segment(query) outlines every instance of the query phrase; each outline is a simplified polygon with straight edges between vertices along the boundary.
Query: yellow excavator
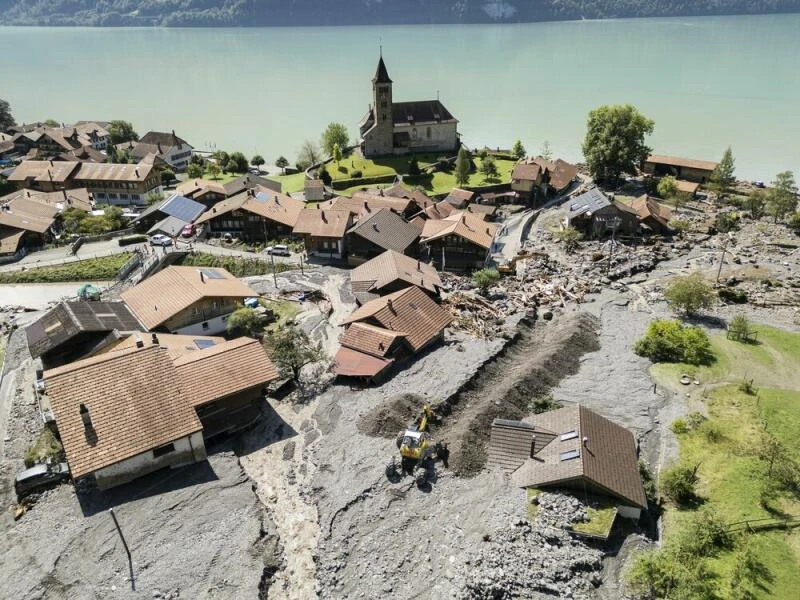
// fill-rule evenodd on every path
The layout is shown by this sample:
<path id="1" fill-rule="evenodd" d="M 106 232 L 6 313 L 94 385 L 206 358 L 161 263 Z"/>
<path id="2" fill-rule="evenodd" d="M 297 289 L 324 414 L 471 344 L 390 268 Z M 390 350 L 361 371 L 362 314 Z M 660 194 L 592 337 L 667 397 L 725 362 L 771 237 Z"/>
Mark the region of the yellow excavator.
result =
<path id="1" fill-rule="evenodd" d="M 435 460 L 440 459 L 447 468 L 449 453 L 446 442 L 433 442 L 429 429 L 429 424 L 434 417 L 434 413 L 429 405 L 425 403 L 420 414 L 410 426 L 398 434 L 396 442 L 400 455 L 400 472 L 394 455 L 387 465 L 386 470 L 387 477 L 391 479 L 398 479 L 406 474 L 414 476 L 416 468 L 422 467 L 416 481 L 421 484 L 426 482 Z"/>

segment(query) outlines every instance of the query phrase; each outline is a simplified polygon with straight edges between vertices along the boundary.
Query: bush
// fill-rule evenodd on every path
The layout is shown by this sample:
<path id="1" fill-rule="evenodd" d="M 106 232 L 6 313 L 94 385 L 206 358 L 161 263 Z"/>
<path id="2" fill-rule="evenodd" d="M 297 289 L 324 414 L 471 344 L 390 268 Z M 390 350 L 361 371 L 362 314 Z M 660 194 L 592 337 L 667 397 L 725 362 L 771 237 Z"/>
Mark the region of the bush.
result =
<path id="1" fill-rule="evenodd" d="M 733 548 L 733 537 L 728 533 L 726 524 L 717 513 L 708 508 L 704 508 L 694 515 L 688 527 L 684 529 L 678 541 L 678 553 L 686 558 L 713 556 L 722 550 L 728 550 Z"/>
<path id="2" fill-rule="evenodd" d="M 712 289 L 704 280 L 700 272 L 695 272 L 687 276 L 677 277 L 669 283 L 664 293 L 665 298 L 672 308 L 683 312 L 687 315 L 693 315 L 701 309 L 712 307 L 713 295 Z"/>
<path id="3" fill-rule="evenodd" d="M 141 234 L 139 235 L 134 235 L 118 238 L 118 246 L 124 246 L 146 242 L 148 239 L 147 235 Z"/>
<path id="4" fill-rule="evenodd" d="M 728 332 L 727 334 L 728 338 L 737 341 L 749 341 L 751 334 L 750 323 L 746 316 L 741 314 L 734 317 L 728 327 Z"/>
<path id="5" fill-rule="evenodd" d="M 408 175 L 419 175 L 421 172 L 418 161 L 416 156 L 412 156 L 411 160 L 409 161 L 408 170 Z"/>
<path id="6" fill-rule="evenodd" d="M 739 391 L 751 396 L 754 396 L 758 393 L 758 389 L 754 385 L 754 380 L 750 379 L 744 378 L 740 383 L 738 387 Z"/>
<path id="7" fill-rule="evenodd" d="M 689 429 L 695 429 L 699 427 L 708 420 L 703 414 L 697 411 L 694 411 L 686 417 L 686 424 Z"/>
<path id="8" fill-rule="evenodd" d="M 59 461 L 64 459 L 63 447 L 54 434 L 50 427 L 45 426 L 35 440 L 32 445 L 28 448 L 24 457 L 24 463 L 27 468 L 33 467 L 36 464 L 44 462 L 48 459 L 53 459 Z"/>
<path id="9" fill-rule="evenodd" d="M 362 178 L 363 174 L 361 170 L 357 169 L 356 169 L 351 172 L 351 178 L 355 179 Z"/>
<path id="10" fill-rule="evenodd" d="M 234 335 L 238 333 L 248 337 L 257 338 L 261 336 L 265 323 L 265 319 L 263 315 L 252 308 L 244 307 L 238 309 L 231 314 L 228 320 L 227 327 L 228 334 Z"/>
<path id="11" fill-rule="evenodd" d="M 718 231 L 724 233 L 735 230 L 738 226 L 739 220 L 740 218 L 738 214 L 733 212 L 718 213 L 715 223 L 715 226 Z"/>
<path id="12" fill-rule="evenodd" d="M 528 411 L 535 414 L 539 414 L 561 408 L 562 406 L 559 402 L 554 399 L 551 394 L 546 394 L 535 398 L 528 404 Z"/>
<path id="13" fill-rule="evenodd" d="M 678 435 L 688 433 L 690 429 L 685 420 L 681 418 L 677 418 L 671 425 L 670 429 L 671 427 L 672 432 Z"/>
<path id="14" fill-rule="evenodd" d="M 661 550 L 644 552 L 636 556 L 631 567 L 626 574 L 626 581 L 633 592 L 640 598 L 708 600 L 718 598 L 715 579 L 709 570 L 705 561 L 699 557 L 695 560 L 687 561 L 682 559 L 678 553 L 667 548 Z"/>
<path id="15" fill-rule="evenodd" d="M 718 297 L 722 300 L 728 303 L 739 304 L 744 304 L 748 302 L 749 297 L 746 291 L 727 288 L 723 288 L 718 291 Z"/>
<path id="16" fill-rule="evenodd" d="M 795 233 L 800 234 L 800 212 L 796 212 L 790 216 L 787 223 L 788 225 Z"/>
<path id="17" fill-rule="evenodd" d="M 655 502 L 657 495 L 657 490 L 654 478 L 645 460 L 639 459 L 638 464 L 638 469 L 640 476 L 648 501 Z"/>
<path id="18" fill-rule="evenodd" d="M 500 273 L 495 269 L 490 269 L 482 269 L 474 273 L 472 279 L 473 284 L 479 289 L 480 293 L 485 294 L 489 288 L 500 280 Z"/>
<path id="19" fill-rule="evenodd" d="M 679 219 L 671 219 L 668 224 L 670 228 L 680 235 L 682 235 L 691 229 L 691 222 L 687 220 Z"/>
<path id="20" fill-rule="evenodd" d="M 170 169 L 164 169 L 161 173 L 160 177 L 163 185 L 168 185 L 176 180 L 176 176 L 174 172 Z"/>
<path id="21" fill-rule="evenodd" d="M 634 347 L 634 351 L 637 355 L 649 358 L 654 362 L 682 362 L 695 365 L 710 364 L 713 360 L 710 342 L 705 332 L 700 327 L 683 326 L 680 322 L 673 320 L 658 320 L 651 322 L 644 337 L 637 341 Z"/>
<path id="22" fill-rule="evenodd" d="M 578 244 L 582 237 L 580 232 L 576 229 L 572 227 L 566 227 L 566 228 L 555 233 L 554 237 L 558 240 L 564 243 L 566 253 L 570 254 L 577 248 Z"/>
<path id="23" fill-rule="evenodd" d="M 661 483 L 661 490 L 662 494 L 677 504 L 685 504 L 692 501 L 696 498 L 695 488 L 698 478 L 696 473 L 699 466 L 691 467 L 683 465 L 674 465 L 665 470 L 662 476 Z"/>
<path id="24" fill-rule="evenodd" d="M 711 421 L 707 421 L 698 429 L 709 443 L 717 443 L 722 440 L 724 436 L 720 427 L 715 423 Z"/>

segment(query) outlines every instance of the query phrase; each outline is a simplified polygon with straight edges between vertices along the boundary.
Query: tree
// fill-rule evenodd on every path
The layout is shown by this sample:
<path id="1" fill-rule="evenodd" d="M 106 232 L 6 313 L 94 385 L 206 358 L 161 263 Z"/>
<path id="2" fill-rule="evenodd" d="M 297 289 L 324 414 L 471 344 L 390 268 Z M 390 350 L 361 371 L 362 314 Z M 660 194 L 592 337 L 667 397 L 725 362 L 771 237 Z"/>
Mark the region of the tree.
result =
<path id="1" fill-rule="evenodd" d="M 710 364 L 714 359 L 710 342 L 703 328 L 686 326 L 675 320 L 655 320 L 650 323 L 644 336 L 635 343 L 634 352 L 638 355 L 648 358 L 654 362 L 682 362 L 695 365 Z"/>
<path id="2" fill-rule="evenodd" d="M 338 168 L 340 162 L 342 159 L 342 153 L 341 148 L 338 143 L 335 143 L 333 148 L 332 157 L 336 163 Z"/>
<path id="3" fill-rule="evenodd" d="M 281 169 L 283 174 L 284 173 L 285 175 L 285 168 L 289 165 L 289 161 L 283 156 L 279 156 L 274 165 Z"/>
<path id="4" fill-rule="evenodd" d="M 776 175 L 776 179 L 772 183 L 773 187 L 767 192 L 767 199 L 766 203 L 768 213 L 774 217 L 776 223 L 790 213 L 794 212 L 797 207 L 797 198 L 798 188 L 792 171 L 784 171 Z"/>
<path id="5" fill-rule="evenodd" d="M 218 150 L 212 155 L 217 164 L 222 168 L 226 166 L 229 161 L 229 154 L 222 150 Z"/>
<path id="6" fill-rule="evenodd" d="M 318 178 L 322 181 L 325 186 L 330 186 L 332 183 L 332 177 L 328 171 L 324 163 L 319 166 L 318 172 Z"/>
<path id="7" fill-rule="evenodd" d="M 227 170 L 236 173 L 247 173 L 249 162 L 245 155 L 240 152 L 232 152 L 229 157 Z"/>
<path id="8" fill-rule="evenodd" d="M 687 220 L 679 219 L 671 219 L 668 224 L 671 229 L 675 231 L 678 235 L 682 237 L 685 233 L 691 229 L 691 222 Z"/>
<path id="9" fill-rule="evenodd" d="M 200 165 L 192 163 L 188 165 L 187 170 L 188 177 L 194 179 L 198 178 L 202 178 L 203 174 L 203 169 Z"/>
<path id="10" fill-rule="evenodd" d="M 488 155 L 481 161 L 481 172 L 484 177 L 484 181 L 492 180 L 498 177 L 499 173 L 497 166 L 493 157 Z"/>
<path id="11" fill-rule="evenodd" d="M 174 172 L 170 169 L 164 169 L 160 175 L 162 185 L 168 185 L 172 183 L 172 182 L 176 180 L 176 176 Z"/>
<path id="12" fill-rule="evenodd" d="M 123 120 L 115 120 L 110 122 L 108 130 L 110 135 L 111 141 L 113 145 L 139 140 L 139 136 L 131 123 Z"/>
<path id="13" fill-rule="evenodd" d="M 800 212 L 794 212 L 788 220 L 787 224 L 795 233 L 800 234 Z"/>
<path id="14" fill-rule="evenodd" d="M 302 166 L 303 170 L 320 162 L 322 157 L 318 148 L 311 139 L 304 141 L 298 154 L 298 164 Z"/>
<path id="15" fill-rule="evenodd" d="M 64 229 L 67 233 L 77 233 L 81 228 L 81 223 L 90 215 L 86 211 L 76 207 L 71 207 L 66 209 L 61 213 L 61 217 Z"/>
<path id="16" fill-rule="evenodd" d="M 500 273 L 495 269 L 484 268 L 475 272 L 473 275 L 472 280 L 473 284 L 478 288 L 480 293 L 485 295 L 489 288 L 500 280 Z"/>
<path id="17" fill-rule="evenodd" d="M 294 381 L 299 382 L 301 369 L 305 366 L 325 359 L 325 355 L 320 345 L 312 343 L 304 331 L 293 325 L 282 325 L 266 335 L 265 344 L 273 362 L 282 373 L 292 377 Z"/>
<path id="18" fill-rule="evenodd" d="M 521 140 L 517 139 L 512 148 L 512 154 L 519 160 L 525 159 L 526 154 L 526 150 L 521 141 Z"/>
<path id="19" fill-rule="evenodd" d="M 46 127 L 52 128 L 56 128 L 60 127 L 60 123 L 54 119 L 46 119 L 42 124 Z"/>
<path id="20" fill-rule="evenodd" d="M 10 105 L 6 100 L 0 99 L 0 133 L 5 131 L 16 124 L 16 122 L 12 115 Z"/>
<path id="21" fill-rule="evenodd" d="M 553 156 L 552 150 L 549 141 L 545 140 L 542 145 L 540 152 L 540 157 L 548 161 L 552 160 Z"/>
<path id="22" fill-rule="evenodd" d="M 645 137 L 654 131 L 654 122 L 643 115 L 631 104 L 624 105 L 603 105 L 589 113 L 587 130 L 582 149 L 591 173 L 596 179 L 617 181 L 621 173 L 636 173 L 639 167 L 649 155 L 651 150 L 645 143 Z"/>
<path id="23" fill-rule="evenodd" d="M 215 162 L 211 162 L 208 167 L 207 170 L 212 180 L 218 180 L 222 170 L 219 164 Z"/>
<path id="24" fill-rule="evenodd" d="M 727 336 L 730 339 L 743 342 L 749 340 L 751 334 L 750 323 L 747 317 L 742 314 L 735 315 L 728 326 Z"/>
<path id="25" fill-rule="evenodd" d="M 664 199 L 669 199 L 675 196 L 678 191 L 678 187 L 676 179 L 674 176 L 666 176 L 661 178 L 657 185 L 657 192 L 660 197 Z"/>
<path id="26" fill-rule="evenodd" d="M 756 189 L 750 193 L 744 203 L 744 208 L 750 211 L 751 217 L 755 220 L 762 218 L 766 213 L 766 208 L 767 200 L 765 190 Z"/>
<path id="27" fill-rule="evenodd" d="M 163 193 L 155 192 L 154 191 L 148 193 L 145 197 L 146 204 L 151 205 L 164 200 L 165 196 Z"/>
<path id="28" fill-rule="evenodd" d="M 418 160 L 416 155 L 412 155 L 408 165 L 408 175 L 420 175 L 421 171 Z"/>
<path id="29" fill-rule="evenodd" d="M 252 308 L 244 307 L 238 309 L 231 314 L 228 320 L 227 327 L 228 334 L 233 335 L 239 333 L 247 337 L 258 338 L 262 335 L 264 327 L 265 319 L 263 315 Z"/>
<path id="30" fill-rule="evenodd" d="M 711 288 L 704 280 L 700 272 L 695 272 L 687 276 L 676 277 L 668 284 L 664 294 L 665 298 L 672 308 L 683 312 L 687 315 L 692 315 L 701 309 L 712 307 L 713 301 L 713 293 Z"/>
<path id="31" fill-rule="evenodd" d="M 730 145 L 725 151 L 721 160 L 718 165 L 712 173 L 710 179 L 712 186 L 720 192 L 726 191 L 729 187 L 735 183 L 735 163 Z"/>
<path id="32" fill-rule="evenodd" d="M 230 158 L 226 164 L 223 170 L 228 172 L 230 173 L 234 173 L 238 172 L 238 168 L 239 166 L 237 162 L 231 158 Z"/>
<path id="33" fill-rule="evenodd" d="M 661 480 L 661 488 L 662 494 L 677 504 L 685 504 L 692 501 L 696 498 L 695 487 L 698 481 L 697 472 L 699 468 L 699 464 L 692 467 L 678 464 L 668 468 L 663 472 Z"/>
<path id="34" fill-rule="evenodd" d="M 463 186 L 468 182 L 471 169 L 471 158 L 467 150 L 462 146 L 459 150 L 455 164 L 455 181 L 458 186 Z"/>
<path id="35" fill-rule="evenodd" d="M 554 237 L 559 241 L 564 243 L 566 253 L 570 254 L 576 250 L 578 246 L 578 244 L 582 237 L 581 233 L 573 227 L 569 226 L 554 233 Z"/>
<path id="36" fill-rule="evenodd" d="M 340 123 L 333 122 L 328 125 L 321 138 L 321 147 L 328 157 L 333 157 L 334 147 L 338 144 L 340 150 L 348 147 L 349 137 L 346 126 Z"/>
<path id="37" fill-rule="evenodd" d="M 250 163 L 251 165 L 255 167 L 260 171 L 260 167 L 264 165 L 266 162 L 264 158 L 260 155 L 256 154 L 251 158 Z"/>

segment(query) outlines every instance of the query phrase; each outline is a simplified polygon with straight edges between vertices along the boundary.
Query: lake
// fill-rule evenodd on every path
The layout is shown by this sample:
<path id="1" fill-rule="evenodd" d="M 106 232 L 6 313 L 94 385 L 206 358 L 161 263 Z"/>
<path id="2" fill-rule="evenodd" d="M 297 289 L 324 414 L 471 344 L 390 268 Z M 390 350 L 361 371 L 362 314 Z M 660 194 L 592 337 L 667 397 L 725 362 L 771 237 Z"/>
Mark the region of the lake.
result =
<path id="1" fill-rule="evenodd" d="M 800 170 L 800 15 L 780 15 L 574 22 L 503 25 L 224 29 L 0 28 L 0 97 L 8 99 L 18 121 L 122 118 L 133 122 L 139 132 L 174 129 L 199 149 L 219 148 L 262 154 L 271 164 L 280 153 L 293 160 L 304 138 L 317 139 L 329 121 L 344 122 L 355 136 L 358 121 L 367 110 L 380 42 L 394 86 L 394 101 L 436 98 L 436 94 L 458 119 L 465 143 L 508 147 L 519 137 L 532 154 L 548 139 L 556 155 L 579 161 L 588 110 L 604 103 L 632 103 L 657 123 L 650 144 L 656 152 L 718 161 L 727 145 L 732 145 L 740 177 L 769 180 L 780 170 Z"/>

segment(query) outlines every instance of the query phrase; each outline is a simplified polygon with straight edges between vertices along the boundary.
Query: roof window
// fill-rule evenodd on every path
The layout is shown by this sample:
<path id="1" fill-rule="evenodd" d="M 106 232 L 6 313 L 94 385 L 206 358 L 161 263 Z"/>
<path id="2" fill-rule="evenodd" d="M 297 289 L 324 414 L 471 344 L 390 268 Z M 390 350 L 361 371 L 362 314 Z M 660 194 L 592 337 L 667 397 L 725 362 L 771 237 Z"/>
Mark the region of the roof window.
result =
<path id="1" fill-rule="evenodd" d="M 575 430 L 571 430 L 560 435 L 560 440 L 562 441 L 566 441 L 577 438 L 578 436 L 577 432 Z"/>
<path id="2" fill-rule="evenodd" d="M 572 450 L 560 453 L 560 460 L 565 461 L 575 459 L 580 456 L 580 452 L 576 449 L 577 450 Z"/>

